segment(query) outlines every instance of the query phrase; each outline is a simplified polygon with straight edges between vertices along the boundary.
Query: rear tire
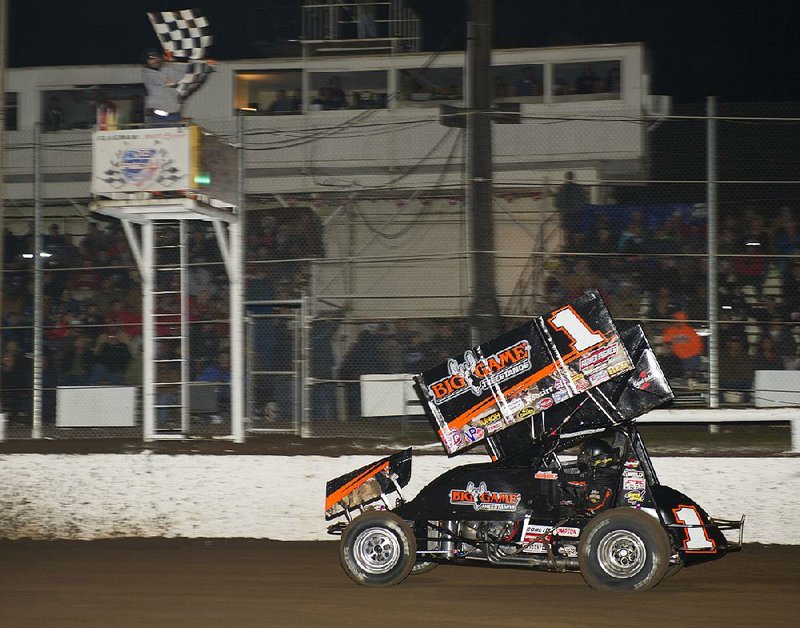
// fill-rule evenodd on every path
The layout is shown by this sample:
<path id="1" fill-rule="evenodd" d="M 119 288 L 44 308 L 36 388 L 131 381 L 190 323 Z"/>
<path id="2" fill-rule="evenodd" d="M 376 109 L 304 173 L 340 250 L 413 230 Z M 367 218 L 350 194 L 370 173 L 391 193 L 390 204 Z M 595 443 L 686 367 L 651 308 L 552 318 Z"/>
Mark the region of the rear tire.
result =
<path id="1" fill-rule="evenodd" d="M 400 583 L 408 576 L 415 564 L 416 542 L 413 532 L 406 522 L 392 512 L 382 511 L 369 511 L 354 519 L 344 531 L 339 547 L 341 564 L 346 574 L 355 582 L 364 586 L 377 587 L 391 586 Z"/>
<path id="2" fill-rule="evenodd" d="M 590 587 L 600 590 L 631 591 L 645 591 L 657 585 L 664 577 L 668 570 L 671 553 L 669 538 L 657 519 L 641 511 L 621 508 L 606 511 L 592 520 L 581 534 L 579 548 L 579 562 L 581 574 Z"/>

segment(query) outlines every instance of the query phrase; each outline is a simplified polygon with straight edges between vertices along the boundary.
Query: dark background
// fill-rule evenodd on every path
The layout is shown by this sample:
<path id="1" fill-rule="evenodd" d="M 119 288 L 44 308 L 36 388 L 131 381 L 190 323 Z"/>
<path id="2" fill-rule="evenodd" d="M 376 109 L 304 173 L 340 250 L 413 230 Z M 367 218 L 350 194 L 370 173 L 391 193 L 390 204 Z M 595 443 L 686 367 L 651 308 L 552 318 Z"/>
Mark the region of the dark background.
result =
<path id="1" fill-rule="evenodd" d="M 495 0 L 495 47 L 530 47 L 643 41 L 648 45 L 653 71 L 652 93 L 671 95 L 677 103 L 700 102 L 710 95 L 729 101 L 798 101 L 800 6 L 796 0 L 771 0 L 767 3 L 737 0 L 672 1 L 630 0 Z M 149 10 L 174 10 L 199 5 L 210 19 L 216 40 L 210 56 L 219 59 L 255 58 L 299 49 L 285 42 L 300 35 L 300 0 L 201 0 L 161 2 L 110 2 L 106 0 L 82 0 L 73 3 L 62 0 L 9 0 L 9 66 L 14 67 L 42 65 L 138 63 L 142 50 L 158 44 L 145 14 Z M 407 0 L 423 20 L 424 48 L 429 51 L 463 49 L 466 0 Z"/>

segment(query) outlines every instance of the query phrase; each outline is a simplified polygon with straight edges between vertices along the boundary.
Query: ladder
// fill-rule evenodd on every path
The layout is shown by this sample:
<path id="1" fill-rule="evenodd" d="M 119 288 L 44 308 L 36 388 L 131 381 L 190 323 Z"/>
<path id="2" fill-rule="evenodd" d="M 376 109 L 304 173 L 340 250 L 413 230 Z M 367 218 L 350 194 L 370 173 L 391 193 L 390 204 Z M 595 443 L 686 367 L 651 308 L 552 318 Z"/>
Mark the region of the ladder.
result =
<path id="1" fill-rule="evenodd" d="M 95 202 L 93 210 L 119 219 L 140 273 L 142 285 L 142 342 L 143 373 L 142 417 L 143 437 L 145 441 L 183 439 L 189 436 L 191 426 L 190 405 L 189 287 L 188 232 L 190 221 L 206 221 L 212 224 L 229 281 L 229 306 L 231 380 L 230 435 L 220 436 L 242 443 L 245 437 L 244 416 L 244 400 L 242 302 L 243 274 L 240 219 L 238 213 L 190 199 L 158 199 L 111 200 Z"/>
<path id="2" fill-rule="evenodd" d="M 187 228 L 185 220 L 166 220 L 153 222 L 152 255 L 152 284 L 149 288 L 153 304 L 144 314 L 150 319 L 143 322 L 152 334 L 152 355 L 145 357 L 144 374 L 151 397 L 149 403 L 154 411 L 153 438 L 183 437 L 189 431 L 189 367 L 188 280 Z"/>

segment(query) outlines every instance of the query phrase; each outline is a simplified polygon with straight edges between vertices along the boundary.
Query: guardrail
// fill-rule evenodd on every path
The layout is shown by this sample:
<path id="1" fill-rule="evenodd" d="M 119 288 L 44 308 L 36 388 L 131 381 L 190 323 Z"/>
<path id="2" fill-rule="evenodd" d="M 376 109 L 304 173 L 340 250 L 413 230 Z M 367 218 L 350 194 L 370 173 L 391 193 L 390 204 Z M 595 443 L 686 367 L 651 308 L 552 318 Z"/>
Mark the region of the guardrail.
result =
<path id="1" fill-rule="evenodd" d="M 702 423 L 712 425 L 727 423 L 766 422 L 789 422 L 791 429 L 791 452 L 800 454 L 800 407 L 780 407 L 778 408 L 745 408 L 723 409 L 699 408 L 661 409 L 654 410 L 636 420 L 640 423 Z"/>

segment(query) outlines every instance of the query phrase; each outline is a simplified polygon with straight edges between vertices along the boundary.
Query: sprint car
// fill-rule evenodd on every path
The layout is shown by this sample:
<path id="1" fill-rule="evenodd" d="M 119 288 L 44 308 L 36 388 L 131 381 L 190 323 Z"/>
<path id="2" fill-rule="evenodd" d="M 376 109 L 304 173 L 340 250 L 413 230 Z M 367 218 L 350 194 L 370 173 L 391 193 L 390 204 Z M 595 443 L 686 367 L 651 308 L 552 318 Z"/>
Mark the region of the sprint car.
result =
<path id="1" fill-rule="evenodd" d="M 412 449 L 401 451 L 327 482 L 325 510 L 329 534 L 340 535 L 340 561 L 345 572 L 355 583 L 378 587 L 398 584 L 409 575 L 426 573 L 442 563 L 524 568 L 557 572 L 580 572 L 587 584 L 599 590 L 645 591 L 681 569 L 721 557 L 742 547 L 744 521 L 713 518 L 690 497 L 660 483 L 635 419 L 674 397 L 653 351 L 639 325 L 619 333 L 598 292 L 589 291 L 573 303 L 531 321 L 415 377 L 416 390 L 447 454 L 453 456 L 483 444 L 491 460 L 454 467 L 423 487 L 414 498 L 406 501 L 401 495 L 411 476 Z"/>

